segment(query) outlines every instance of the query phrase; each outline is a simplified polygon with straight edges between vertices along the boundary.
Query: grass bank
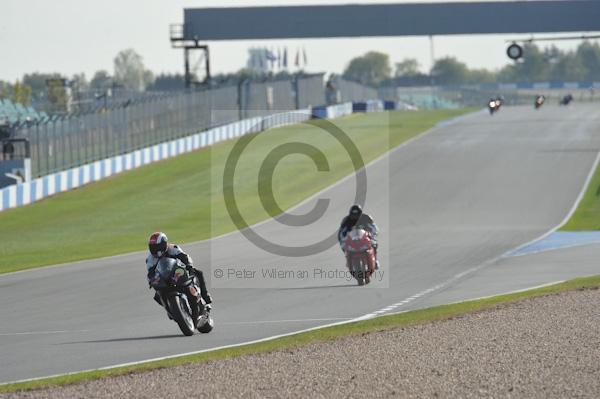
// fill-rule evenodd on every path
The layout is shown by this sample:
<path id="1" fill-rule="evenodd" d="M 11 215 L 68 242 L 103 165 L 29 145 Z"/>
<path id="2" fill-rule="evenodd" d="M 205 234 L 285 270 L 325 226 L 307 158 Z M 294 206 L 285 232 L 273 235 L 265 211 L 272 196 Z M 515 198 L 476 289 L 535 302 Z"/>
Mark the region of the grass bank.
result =
<path id="1" fill-rule="evenodd" d="M 600 230 L 600 167 L 598 167 L 595 172 L 584 195 L 575 212 L 570 219 L 561 229 L 564 231 L 589 231 Z"/>

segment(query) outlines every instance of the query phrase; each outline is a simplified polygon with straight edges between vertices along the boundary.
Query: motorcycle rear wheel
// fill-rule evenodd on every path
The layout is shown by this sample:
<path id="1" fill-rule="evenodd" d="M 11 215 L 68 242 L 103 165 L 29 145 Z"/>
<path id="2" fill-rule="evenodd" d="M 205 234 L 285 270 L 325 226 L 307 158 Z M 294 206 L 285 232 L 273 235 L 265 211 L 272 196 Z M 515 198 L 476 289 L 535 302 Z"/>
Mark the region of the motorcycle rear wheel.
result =
<path id="1" fill-rule="evenodd" d="M 214 326 L 214 322 L 212 318 L 205 308 L 201 311 L 201 314 L 199 318 L 198 317 L 197 330 L 201 333 L 205 333 L 203 334 L 209 333 L 213 330 Z M 203 305 L 202 304 L 198 305 L 203 307 Z"/>
<path id="2" fill-rule="evenodd" d="M 203 317 L 200 318 L 198 328 L 197 328 L 200 333 L 205 333 L 203 334 L 209 333 L 213 330 L 214 326 L 214 322 L 210 316 L 207 316 L 207 321 L 202 321 Z"/>

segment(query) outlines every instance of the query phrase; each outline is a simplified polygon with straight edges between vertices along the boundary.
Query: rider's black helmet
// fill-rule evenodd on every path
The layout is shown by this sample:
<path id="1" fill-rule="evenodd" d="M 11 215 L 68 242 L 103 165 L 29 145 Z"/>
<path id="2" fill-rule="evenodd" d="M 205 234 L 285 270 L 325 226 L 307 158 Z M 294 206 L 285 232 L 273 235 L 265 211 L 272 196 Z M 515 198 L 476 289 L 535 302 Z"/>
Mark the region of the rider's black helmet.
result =
<path id="1" fill-rule="evenodd" d="M 362 214 L 363 213 L 362 208 L 360 205 L 356 204 L 352 206 L 349 211 L 349 217 L 353 220 L 358 220 L 358 219 Z"/>

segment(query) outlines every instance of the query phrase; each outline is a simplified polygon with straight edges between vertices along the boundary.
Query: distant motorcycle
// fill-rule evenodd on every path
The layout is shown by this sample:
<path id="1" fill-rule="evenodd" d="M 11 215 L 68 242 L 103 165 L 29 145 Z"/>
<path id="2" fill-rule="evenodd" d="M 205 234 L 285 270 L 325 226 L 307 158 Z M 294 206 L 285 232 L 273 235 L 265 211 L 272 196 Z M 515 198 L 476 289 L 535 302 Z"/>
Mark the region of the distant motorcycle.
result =
<path id="1" fill-rule="evenodd" d="M 503 104 L 503 101 L 499 98 L 495 98 L 497 99 L 490 99 L 490 101 L 488 103 L 488 108 L 491 116 L 492 115 L 498 111 Z"/>
<path id="2" fill-rule="evenodd" d="M 536 110 L 538 109 L 544 104 L 545 100 L 545 96 L 541 95 L 537 95 L 539 96 L 536 96 L 535 103 L 534 105 Z"/>
<path id="3" fill-rule="evenodd" d="M 355 226 L 346 236 L 344 242 L 344 249 L 348 266 L 351 274 L 357 281 L 359 286 L 365 285 L 370 283 L 371 276 L 375 269 L 375 251 L 370 233 L 361 226 Z"/>
<path id="4" fill-rule="evenodd" d="M 156 268 L 156 277 L 150 284 L 157 292 L 161 303 L 165 309 L 169 318 L 176 322 L 184 335 L 189 336 L 194 334 L 195 329 L 202 333 L 208 333 L 213 329 L 214 323 L 210 315 L 210 306 L 205 304 L 200 295 L 199 284 L 198 278 L 192 273 L 188 272 L 184 264 L 177 259 L 167 258 L 161 258 Z"/>
<path id="5" fill-rule="evenodd" d="M 573 100 L 573 96 L 570 94 L 566 94 L 568 95 L 563 96 L 558 104 L 566 106 L 570 104 Z"/>

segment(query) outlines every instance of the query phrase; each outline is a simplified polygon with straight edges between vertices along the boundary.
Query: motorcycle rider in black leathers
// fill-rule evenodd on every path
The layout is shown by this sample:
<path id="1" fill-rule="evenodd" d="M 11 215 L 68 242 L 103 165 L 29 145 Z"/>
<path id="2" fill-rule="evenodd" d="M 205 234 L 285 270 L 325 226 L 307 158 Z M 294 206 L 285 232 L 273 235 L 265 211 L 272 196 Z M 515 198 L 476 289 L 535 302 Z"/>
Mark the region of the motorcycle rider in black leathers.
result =
<path id="1" fill-rule="evenodd" d="M 378 244 L 376 238 L 378 233 L 378 229 L 374 221 L 371 216 L 363 212 L 362 207 L 356 203 L 350 208 L 349 213 L 342 221 L 338 233 L 338 240 L 343 251 L 343 244 L 346 236 L 352 229 L 355 225 L 362 226 L 370 234 L 373 247 L 375 251 L 376 269 L 379 269 L 379 261 L 377 258 L 377 250 Z"/>
<path id="2" fill-rule="evenodd" d="M 177 245 L 172 244 L 168 244 L 167 236 L 161 232 L 155 232 L 150 237 L 148 243 L 150 254 L 146 260 L 146 264 L 148 281 L 151 282 L 156 278 L 156 267 L 161 257 L 167 257 L 180 260 L 184 264 L 189 273 L 193 273 L 198 277 L 201 296 L 207 305 L 212 304 L 212 297 L 207 291 L 205 280 L 202 271 L 194 268 L 192 258 Z M 158 292 L 153 298 L 162 306 Z"/>

